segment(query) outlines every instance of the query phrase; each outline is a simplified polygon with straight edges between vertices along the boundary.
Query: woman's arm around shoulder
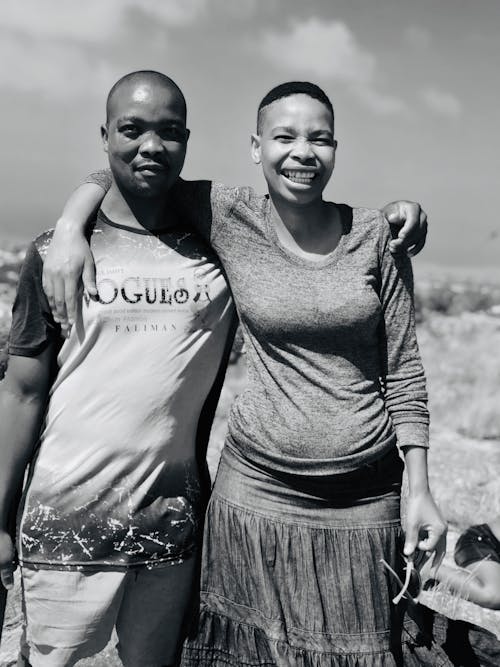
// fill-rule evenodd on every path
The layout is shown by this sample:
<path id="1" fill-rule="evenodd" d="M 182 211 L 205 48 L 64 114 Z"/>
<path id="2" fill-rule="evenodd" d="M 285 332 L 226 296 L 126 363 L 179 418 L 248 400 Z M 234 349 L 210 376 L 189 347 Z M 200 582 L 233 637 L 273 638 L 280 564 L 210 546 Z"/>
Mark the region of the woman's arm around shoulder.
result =
<path id="1" fill-rule="evenodd" d="M 92 174 L 71 194 L 56 225 L 52 242 L 49 248 L 44 262 L 43 277 L 43 287 L 55 319 L 64 327 L 72 325 L 76 316 L 78 293 L 80 282 L 91 295 L 96 295 L 95 272 L 94 260 L 84 232 L 88 223 L 94 216 L 111 184 L 111 176 L 107 169 Z"/>

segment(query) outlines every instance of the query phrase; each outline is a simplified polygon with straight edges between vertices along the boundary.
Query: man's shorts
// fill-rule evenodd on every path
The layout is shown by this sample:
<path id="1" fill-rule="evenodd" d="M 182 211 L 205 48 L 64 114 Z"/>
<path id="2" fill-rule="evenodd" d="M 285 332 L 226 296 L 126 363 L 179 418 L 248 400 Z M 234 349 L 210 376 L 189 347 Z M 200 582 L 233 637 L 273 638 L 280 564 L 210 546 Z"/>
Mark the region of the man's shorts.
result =
<path id="1" fill-rule="evenodd" d="M 486 559 L 492 562 L 500 563 L 500 542 L 493 533 L 487 523 L 472 526 L 462 533 L 457 541 L 454 555 L 456 563 L 462 567 L 466 567 L 471 564 Z"/>
<path id="2" fill-rule="evenodd" d="M 110 571 L 93 572 L 22 569 L 22 579 L 26 626 L 24 644 L 20 651 L 33 667 L 70 667 L 79 660 L 97 654 L 108 644 L 114 627 L 118 637 L 118 652 L 125 667 L 158 667 L 175 663 L 181 648 L 190 614 L 197 571 L 197 557 L 192 555 L 181 563 L 152 569 L 136 569 L 124 572 Z"/>

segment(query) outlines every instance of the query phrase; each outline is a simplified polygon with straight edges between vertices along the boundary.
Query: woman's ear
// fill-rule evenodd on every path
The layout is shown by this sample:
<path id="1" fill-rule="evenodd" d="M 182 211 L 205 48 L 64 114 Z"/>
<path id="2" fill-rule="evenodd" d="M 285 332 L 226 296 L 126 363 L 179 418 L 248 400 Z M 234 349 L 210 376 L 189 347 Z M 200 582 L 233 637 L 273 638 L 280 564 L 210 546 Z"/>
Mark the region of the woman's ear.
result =
<path id="1" fill-rule="evenodd" d="M 261 140 L 259 134 L 251 134 L 251 153 L 252 159 L 255 164 L 261 164 Z"/>

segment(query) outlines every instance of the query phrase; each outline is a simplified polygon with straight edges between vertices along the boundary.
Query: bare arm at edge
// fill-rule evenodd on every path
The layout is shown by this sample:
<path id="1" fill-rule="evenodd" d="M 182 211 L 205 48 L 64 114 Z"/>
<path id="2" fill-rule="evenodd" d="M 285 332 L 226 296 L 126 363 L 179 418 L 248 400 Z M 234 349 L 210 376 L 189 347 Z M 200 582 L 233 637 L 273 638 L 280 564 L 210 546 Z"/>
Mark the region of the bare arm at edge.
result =
<path id="1" fill-rule="evenodd" d="M 13 355 L 9 356 L 7 371 L 0 387 L 0 574 L 3 585 L 7 588 L 11 587 L 15 552 L 10 532 L 13 517 L 17 510 L 17 504 L 27 467 L 31 460 L 38 440 L 41 426 L 45 411 L 50 384 L 50 371 L 53 351 L 50 345 L 36 357 L 28 357 Z"/>

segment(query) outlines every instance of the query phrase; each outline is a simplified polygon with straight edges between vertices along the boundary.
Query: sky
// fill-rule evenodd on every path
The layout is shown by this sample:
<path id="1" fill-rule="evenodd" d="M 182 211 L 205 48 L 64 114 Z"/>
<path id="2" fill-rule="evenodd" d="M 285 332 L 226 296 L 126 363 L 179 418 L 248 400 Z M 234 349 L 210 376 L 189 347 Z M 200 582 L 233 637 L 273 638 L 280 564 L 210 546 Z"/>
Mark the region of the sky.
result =
<path id="1" fill-rule="evenodd" d="M 158 69 L 175 79 L 187 96 L 190 137 L 184 178 L 209 178 L 236 185 L 247 184 L 264 193 L 266 187 L 258 168 L 250 161 L 249 138 L 254 129 L 257 104 L 273 85 L 289 80 L 310 80 L 322 86 L 330 96 L 336 111 L 337 164 L 326 194 L 332 200 L 376 208 L 399 197 L 420 201 L 430 217 L 430 235 L 420 262 L 492 271 L 500 265 L 500 224 L 496 194 L 500 185 L 500 0 L 227 0 L 0 0 L 0 84 L 2 92 L 0 115 L 4 132 L 0 163 L 2 213 L 0 239 L 28 239 L 54 224 L 70 191 L 90 172 L 107 164 L 100 140 L 106 94 L 121 75 L 136 69 Z"/>

